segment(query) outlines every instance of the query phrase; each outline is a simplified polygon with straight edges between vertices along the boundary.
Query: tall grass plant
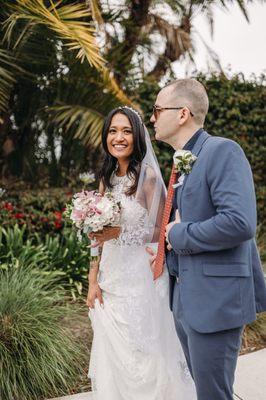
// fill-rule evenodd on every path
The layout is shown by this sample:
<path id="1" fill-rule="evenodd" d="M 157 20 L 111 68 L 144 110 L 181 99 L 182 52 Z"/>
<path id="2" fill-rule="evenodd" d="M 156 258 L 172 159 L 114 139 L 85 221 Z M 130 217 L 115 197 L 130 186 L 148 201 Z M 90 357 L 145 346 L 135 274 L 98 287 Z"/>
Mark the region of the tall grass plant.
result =
<path id="1" fill-rule="evenodd" d="M 39 400 L 59 396 L 70 392 L 75 385 L 77 376 L 82 373 L 81 368 L 83 358 L 81 347 L 73 338 L 62 322 L 67 317 L 75 313 L 75 308 L 67 306 L 64 290 L 56 285 L 58 277 L 52 274 L 40 274 L 38 269 L 26 268 L 11 268 L 7 270 L 0 270 L 0 400 Z"/>

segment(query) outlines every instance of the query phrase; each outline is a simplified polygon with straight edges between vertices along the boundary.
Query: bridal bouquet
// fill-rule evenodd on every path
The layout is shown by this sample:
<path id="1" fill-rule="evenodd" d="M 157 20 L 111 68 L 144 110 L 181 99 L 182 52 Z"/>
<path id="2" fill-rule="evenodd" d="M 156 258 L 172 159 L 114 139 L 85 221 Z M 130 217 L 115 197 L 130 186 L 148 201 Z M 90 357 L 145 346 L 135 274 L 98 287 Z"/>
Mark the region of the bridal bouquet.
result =
<path id="1" fill-rule="evenodd" d="M 100 231 L 107 226 L 115 226 L 119 224 L 120 218 L 121 206 L 119 202 L 115 201 L 113 196 L 110 192 L 103 195 L 96 191 L 84 191 L 74 194 L 71 203 L 66 205 L 66 215 L 71 221 L 77 230 L 78 238 L 82 240 L 82 233 L 87 234 Z M 91 257 L 98 257 L 98 248 L 91 248 Z"/>

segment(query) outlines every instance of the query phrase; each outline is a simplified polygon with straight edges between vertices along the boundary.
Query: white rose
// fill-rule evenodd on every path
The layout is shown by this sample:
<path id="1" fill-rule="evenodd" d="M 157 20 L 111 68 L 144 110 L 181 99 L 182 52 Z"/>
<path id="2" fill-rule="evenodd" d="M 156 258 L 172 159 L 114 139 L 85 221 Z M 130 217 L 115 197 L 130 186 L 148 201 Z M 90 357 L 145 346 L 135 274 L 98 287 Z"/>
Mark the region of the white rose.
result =
<path id="1" fill-rule="evenodd" d="M 187 153 L 190 153 L 186 150 L 177 150 L 174 154 L 174 156 L 172 157 L 176 158 L 176 157 L 180 158 L 185 157 L 183 156 Z"/>

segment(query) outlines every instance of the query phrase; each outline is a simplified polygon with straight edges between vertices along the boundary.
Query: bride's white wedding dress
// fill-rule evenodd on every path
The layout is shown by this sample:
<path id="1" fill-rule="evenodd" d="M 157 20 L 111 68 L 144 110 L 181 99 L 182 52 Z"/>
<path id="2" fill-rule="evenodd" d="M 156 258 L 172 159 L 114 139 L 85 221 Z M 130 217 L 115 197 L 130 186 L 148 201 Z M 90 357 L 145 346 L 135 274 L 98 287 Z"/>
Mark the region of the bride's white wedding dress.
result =
<path id="1" fill-rule="evenodd" d="M 129 197 L 124 194 L 125 190 L 131 183 L 128 177 L 119 177 L 113 175 L 112 182 L 114 186 L 112 192 L 121 203 L 122 207 L 121 218 L 122 233 L 118 239 L 109 241 L 104 244 L 99 270 L 98 281 L 102 290 L 104 305 L 102 309 L 97 299 L 94 307 L 89 313 L 94 333 L 88 376 L 91 380 L 92 386 L 93 399 L 98 400 L 191 400 L 196 399 L 194 385 L 188 370 L 183 352 L 175 330 L 173 317 L 168 304 L 168 272 L 166 271 L 154 282 L 149 263 L 149 257 L 146 251 L 145 237 L 147 229 L 147 212 L 133 196 Z"/>

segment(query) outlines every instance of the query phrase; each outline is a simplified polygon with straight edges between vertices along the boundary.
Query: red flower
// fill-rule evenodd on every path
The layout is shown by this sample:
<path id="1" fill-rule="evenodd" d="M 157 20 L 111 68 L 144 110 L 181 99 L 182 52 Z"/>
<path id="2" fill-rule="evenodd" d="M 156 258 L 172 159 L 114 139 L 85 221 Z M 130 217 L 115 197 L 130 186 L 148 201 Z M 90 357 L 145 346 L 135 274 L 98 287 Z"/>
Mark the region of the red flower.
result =
<path id="1" fill-rule="evenodd" d="M 49 221 L 47 217 L 42 217 L 41 220 L 43 222 L 48 222 Z"/>
<path id="2" fill-rule="evenodd" d="M 61 220 L 62 218 L 62 213 L 58 211 L 55 211 L 54 213 L 55 217 L 57 220 Z"/>
<path id="3" fill-rule="evenodd" d="M 14 216 L 14 218 L 19 219 L 23 218 L 26 216 L 22 213 L 15 213 Z"/>
<path id="4" fill-rule="evenodd" d="M 4 204 L 4 209 L 5 209 L 9 211 L 13 211 L 14 208 L 12 204 L 8 202 L 7 202 L 5 203 Z"/>
<path id="5" fill-rule="evenodd" d="M 54 225 L 56 229 L 60 229 L 62 227 L 62 223 L 61 223 L 57 220 L 55 220 L 54 223 Z"/>

